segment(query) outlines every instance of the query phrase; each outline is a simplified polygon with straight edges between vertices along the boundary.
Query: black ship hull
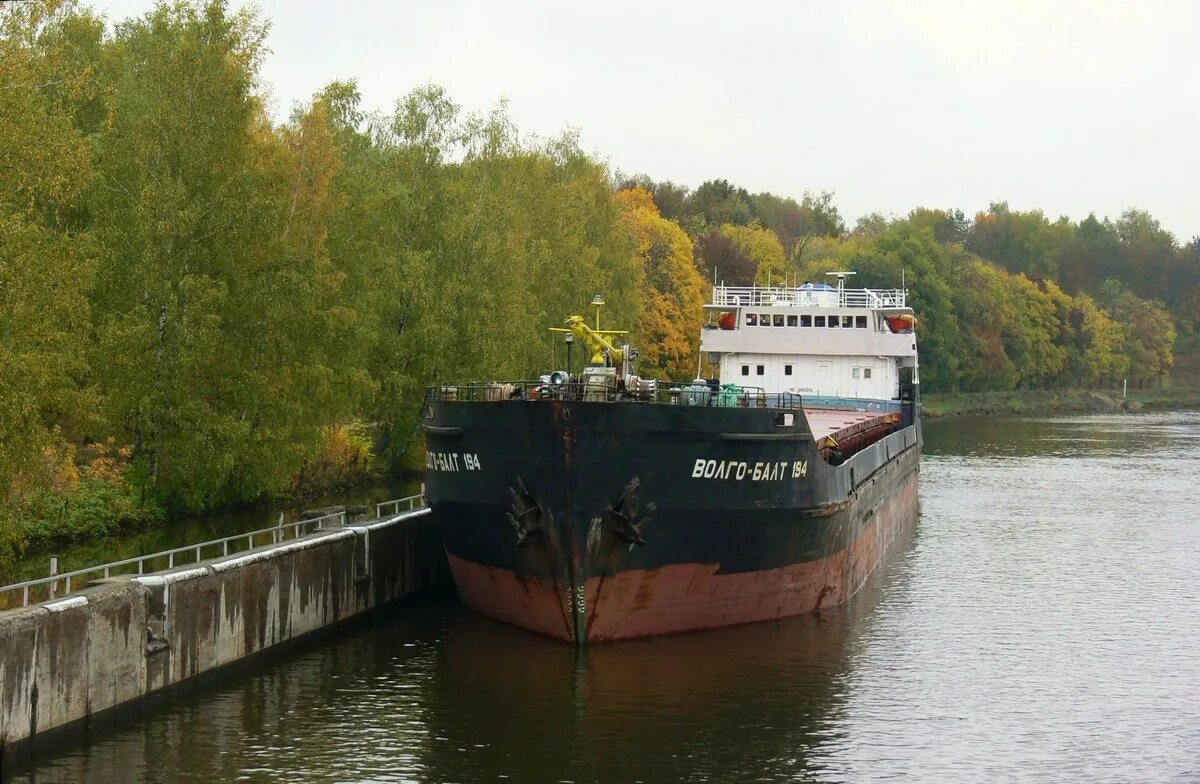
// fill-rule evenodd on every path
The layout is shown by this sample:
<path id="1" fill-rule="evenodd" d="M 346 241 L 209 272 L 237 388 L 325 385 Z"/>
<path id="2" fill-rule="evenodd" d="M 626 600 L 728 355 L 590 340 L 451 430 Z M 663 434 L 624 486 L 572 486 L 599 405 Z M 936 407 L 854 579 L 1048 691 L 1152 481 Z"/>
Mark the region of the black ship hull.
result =
<path id="1" fill-rule="evenodd" d="M 915 520 L 920 445 L 919 404 L 908 403 L 903 420 L 836 466 L 822 457 L 822 440 L 799 409 L 543 400 L 432 401 L 426 409 L 427 494 L 441 528 L 459 594 L 477 612 L 578 644 L 733 625 L 810 612 L 846 601 L 863 583 L 889 547 Z"/>

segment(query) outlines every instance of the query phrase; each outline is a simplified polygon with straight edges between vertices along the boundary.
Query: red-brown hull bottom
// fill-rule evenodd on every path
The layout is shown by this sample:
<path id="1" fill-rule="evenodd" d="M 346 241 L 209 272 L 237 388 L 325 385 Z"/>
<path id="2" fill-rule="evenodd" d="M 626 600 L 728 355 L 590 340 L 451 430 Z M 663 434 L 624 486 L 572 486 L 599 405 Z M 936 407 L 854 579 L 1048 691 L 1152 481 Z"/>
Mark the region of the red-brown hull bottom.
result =
<path id="1" fill-rule="evenodd" d="M 859 589 L 895 540 L 916 518 L 917 475 L 914 471 L 864 525 L 860 535 L 837 553 L 819 560 L 750 572 L 720 573 L 720 564 L 702 563 L 674 564 L 652 569 L 622 571 L 610 576 L 588 578 L 585 589 L 587 642 L 598 642 L 683 632 L 781 618 L 819 610 L 842 603 Z M 479 564 L 448 555 L 461 600 L 480 613 L 555 638 L 572 641 L 569 596 L 559 594 L 554 585 L 504 569 Z"/>

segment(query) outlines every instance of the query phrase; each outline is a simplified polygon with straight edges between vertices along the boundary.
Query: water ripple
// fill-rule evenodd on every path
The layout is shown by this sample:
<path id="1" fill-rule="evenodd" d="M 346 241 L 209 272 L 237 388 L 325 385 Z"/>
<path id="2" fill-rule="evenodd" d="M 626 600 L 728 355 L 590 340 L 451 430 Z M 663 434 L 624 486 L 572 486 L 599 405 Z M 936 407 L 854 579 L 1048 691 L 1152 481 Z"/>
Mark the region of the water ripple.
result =
<path id="1" fill-rule="evenodd" d="M 963 420 L 931 423 L 920 485 L 921 519 L 914 538 L 847 608 L 820 616 L 592 649 L 587 656 L 473 615 L 440 598 L 412 603 L 381 620 L 175 701 L 133 724 L 101 731 L 13 778 L 29 782 L 272 781 L 340 782 L 875 781 L 1193 781 L 1200 777 L 1200 487 L 1200 415 L 1186 413 L 1013 420 Z"/>

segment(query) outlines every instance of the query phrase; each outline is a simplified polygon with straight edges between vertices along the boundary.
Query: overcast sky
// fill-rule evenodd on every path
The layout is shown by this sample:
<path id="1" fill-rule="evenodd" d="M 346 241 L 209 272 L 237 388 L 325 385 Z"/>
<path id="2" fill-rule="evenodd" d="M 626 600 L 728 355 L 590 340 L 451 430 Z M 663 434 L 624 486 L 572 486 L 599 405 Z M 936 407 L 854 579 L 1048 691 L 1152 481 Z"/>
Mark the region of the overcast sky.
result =
<path id="1" fill-rule="evenodd" d="M 995 201 L 1079 220 L 1091 212 L 1114 217 L 1131 205 L 1149 210 L 1184 242 L 1200 232 L 1196 193 L 1200 170 L 1200 2 L 887 2 L 674 3 L 642 2 L 333 2 L 265 0 L 255 4 L 272 23 L 264 74 L 278 119 L 331 79 L 357 78 L 367 109 L 386 109 L 417 84 L 439 83 L 467 110 L 486 110 L 504 96 L 520 129 L 546 137 L 569 127 L 579 130 L 583 145 L 620 170 L 696 186 L 706 179 L 725 178 L 748 189 L 801 197 L 805 191 L 832 190 L 847 222 L 871 210 L 902 215 L 916 206 L 959 207 L 971 214 Z M 91 3 L 114 21 L 149 10 L 152 0 L 95 0 Z"/>

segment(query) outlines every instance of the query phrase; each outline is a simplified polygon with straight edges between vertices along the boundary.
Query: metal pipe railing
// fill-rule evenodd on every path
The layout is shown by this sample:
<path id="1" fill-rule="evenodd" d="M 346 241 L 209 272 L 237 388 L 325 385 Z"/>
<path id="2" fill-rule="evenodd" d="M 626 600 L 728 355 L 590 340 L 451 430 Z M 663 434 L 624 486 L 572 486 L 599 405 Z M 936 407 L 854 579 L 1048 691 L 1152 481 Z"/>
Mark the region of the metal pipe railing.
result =
<path id="1" fill-rule="evenodd" d="M 376 504 L 376 518 L 384 518 L 384 508 L 391 507 L 393 516 L 397 515 L 401 513 L 401 505 L 405 506 L 404 511 L 411 511 L 417 509 L 425 504 L 425 496 L 424 485 L 422 484 L 420 493 L 402 498 Z"/>
<path id="2" fill-rule="evenodd" d="M 838 289 L 830 287 L 725 286 L 718 285 L 713 287 L 711 304 L 715 306 L 744 307 L 778 306 L 782 305 L 816 307 L 877 308 L 901 308 L 906 306 L 906 291 L 902 289 Z"/>
<path id="3" fill-rule="evenodd" d="M 701 380 L 680 382 L 645 380 L 634 390 L 620 389 L 612 378 L 597 382 L 583 380 L 555 383 L 540 379 L 433 386 L 426 388 L 426 402 L 498 402 L 510 400 L 557 400 L 620 403 L 657 403 L 679 405 L 722 407 L 799 409 L 804 404 L 800 394 L 788 392 L 768 392 L 763 388 L 738 385 L 710 385 Z"/>
<path id="4" fill-rule="evenodd" d="M 310 532 L 309 528 L 315 524 L 314 530 L 322 530 L 327 520 L 338 519 L 343 527 L 346 523 L 346 511 L 341 511 L 309 519 L 286 523 L 282 522 L 272 527 L 233 535 L 196 544 L 191 544 L 153 553 L 102 564 L 0 587 L 0 596 L 21 591 L 21 607 L 28 606 L 30 602 L 31 590 L 45 587 L 49 598 L 60 598 L 68 595 L 77 589 L 74 582 L 75 578 L 101 574 L 106 578 L 112 576 L 114 570 L 136 566 L 137 575 L 146 574 L 146 565 L 156 559 L 167 558 L 167 569 L 176 568 L 176 555 L 188 553 L 193 556 L 187 563 L 201 562 L 204 549 L 220 547 L 222 556 L 230 555 L 230 543 L 246 542 L 246 549 L 254 549 L 255 538 L 270 534 L 272 544 L 287 540 L 287 531 L 291 532 L 291 538 L 295 539 Z M 61 583 L 65 589 L 60 593 L 57 586 Z"/>

